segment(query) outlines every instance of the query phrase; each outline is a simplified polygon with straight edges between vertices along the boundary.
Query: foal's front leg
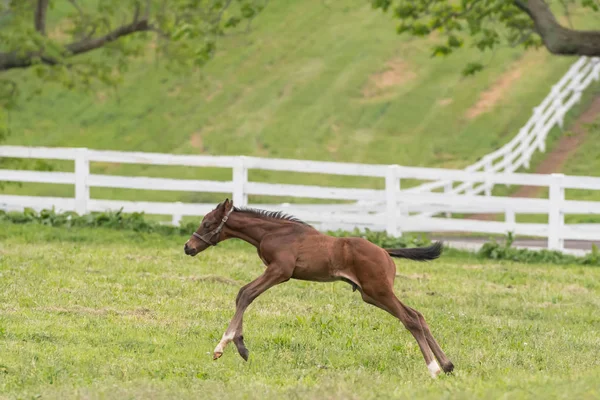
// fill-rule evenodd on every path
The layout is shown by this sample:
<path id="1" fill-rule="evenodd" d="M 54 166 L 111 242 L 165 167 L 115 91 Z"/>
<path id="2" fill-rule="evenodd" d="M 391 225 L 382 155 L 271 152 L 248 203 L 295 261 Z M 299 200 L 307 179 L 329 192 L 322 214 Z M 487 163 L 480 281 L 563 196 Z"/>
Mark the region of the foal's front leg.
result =
<path id="1" fill-rule="evenodd" d="M 236 312 L 221 340 L 214 350 L 213 359 L 217 359 L 222 356 L 225 348 L 229 342 L 234 341 L 241 357 L 247 361 L 248 357 L 248 351 L 244 345 L 242 331 L 243 315 L 247 307 L 261 294 L 270 288 L 276 285 L 284 282 L 290 279 L 293 269 L 293 264 L 289 267 L 285 268 L 279 264 L 270 264 L 262 275 L 250 283 L 241 288 L 236 299 Z"/>

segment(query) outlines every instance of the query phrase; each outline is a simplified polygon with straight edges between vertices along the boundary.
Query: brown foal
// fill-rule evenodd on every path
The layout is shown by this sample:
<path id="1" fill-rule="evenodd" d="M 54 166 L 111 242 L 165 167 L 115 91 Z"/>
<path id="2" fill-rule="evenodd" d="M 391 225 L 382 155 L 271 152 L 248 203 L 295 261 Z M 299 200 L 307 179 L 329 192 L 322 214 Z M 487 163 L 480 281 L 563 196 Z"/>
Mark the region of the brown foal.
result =
<path id="1" fill-rule="evenodd" d="M 255 247 L 266 268 L 262 275 L 240 289 L 236 299 L 236 312 L 221 340 L 214 350 L 214 359 L 218 359 L 229 342 L 234 342 L 240 355 L 247 361 L 248 353 L 243 338 L 243 315 L 248 306 L 262 293 L 274 286 L 292 279 L 323 282 L 342 280 L 352 285 L 353 291 L 358 289 L 364 301 L 380 308 L 397 317 L 416 339 L 432 377 L 436 377 L 441 372 L 440 365 L 444 372 L 449 373 L 455 368 L 434 338 L 422 314 L 399 301 L 393 290 L 396 266 L 391 257 L 423 261 L 435 259 L 441 254 L 442 246 L 439 242 L 425 248 L 383 249 L 362 238 L 336 238 L 323 234 L 307 224 L 293 217 L 277 212 L 234 207 L 232 201 L 226 199 L 204 217 L 200 226 L 184 246 L 185 253 L 194 256 L 226 239 L 237 238 L 246 241 Z"/>

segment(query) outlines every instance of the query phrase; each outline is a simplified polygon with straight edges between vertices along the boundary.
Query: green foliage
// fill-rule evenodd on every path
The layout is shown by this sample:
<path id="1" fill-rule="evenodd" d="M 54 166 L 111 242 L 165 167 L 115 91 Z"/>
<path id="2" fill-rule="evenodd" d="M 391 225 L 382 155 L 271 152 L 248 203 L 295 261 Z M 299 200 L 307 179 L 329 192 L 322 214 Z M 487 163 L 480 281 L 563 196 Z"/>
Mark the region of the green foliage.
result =
<path id="1" fill-rule="evenodd" d="M 392 8 L 394 17 L 400 21 L 397 32 L 419 37 L 427 36 L 439 32 L 447 37 L 447 43 L 432 45 L 432 56 L 447 56 L 463 46 L 467 41 L 474 47 L 481 51 L 492 50 L 500 46 L 522 47 L 526 49 L 542 47 L 542 40 L 535 30 L 534 23 L 530 16 L 515 5 L 515 1 L 495 0 L 484 1 L 476 0 L 463 0 L 459 2 L 450 0 L 370 0 L 373 9 L 380 9 L 385 12 Z M 560 1 L 560 6 L 565 15 L 569 18 L 569 9 L 578 6 L 598 11 L 599 7 L 597 0 L 582 0 L 574 1 Z M 463 73 L 469 76 L 482 68 L 474 68 L 474 64 L 468 64 Z"/>
<path id="2" fill-rule="evenodd" d="M 137 232 L 151 233 L 155 233 L 167 236 L 176 235 L 183 235 L 190 234 L 197 229 L 197 225 L 191 223 L 176 227 L 169 225 L 165 225 L 155 221 L 150 221 L 146 219 L 143 213 L 137 213 L 125 214 L 121 210 L 108 212 L 88 214 L 81 216 L 73 212 L 56 213 L 54 209 L 50 210 L 43 210 L 39 213 L 31 209 L 27 209 L 23 212 L 10 212 L 0 211 L 0 221 L 4 221 L 17 224 L 36 224 L 55 227 L 84 227 L 105 228 L 121 230 L 129 230 Z"/>
<path id="3" fill-rule="evenodd" d="M 57 213 L 54 209 L 37 212 L 31 209 L 27 209 L 23 212 L 7 212 L 0 210 L 0 222 L 7 222 L 17 224 L 36 224 L 54 227 L 74 227 L 103 228 L 148 233 L 156 233 L 164 236 L 189 235 L 198 228 L 198 224 L 191 222 L 178 226 L 168 225 L 155 221 L 148 220 L 143 213 L 136 213 L 126 214 L 121 211 L 123 210 L 88 214 L 81 216 L 74 212 Z M 416 247 L 429 243 L 425 237 L 405 236 L 401 238 L 392 237 L 383 232 L 376 232 L 366 229 L 363 233 L 359 229 L 349 232 L 340 230 L 328 232 L 331 236 L 340 237 L 361 237 L 385 248 L 393 248 Z"/>
<path id="4" fill-rule="evenodd" d="M 512 247 L 513 241 L 513 237 L 509 234 L 504 244 L 500 244 L 494 240 L 484 244 L 477 254 L 482 258 L 497 260 L 507 260 L 522 263 L 529 263 L 567 265 L 575 264 L 600 266 L 600 252 L 597 247 L 593 244 L 592 252 L 581 257 L 563 253 L 559 251 L 519 249 Z"/>
<path id="5" fill-rule="evenodd" d="M 357 229 L 350 231 L 346 231 L 340 230 L 327 232 L 329 235 L 337 237 L 360 237 L 378 245 L 379 246 L 385 248 L 395 248 L 416 247 L 420 247 L 429 244 L 430 242 L 424 235 L 420 236 L 409 235 L 405 235 L 401 237 L 396 237 L 390 236 L 385 232 L 372 231 L 367 228 L 363 231 Z"/>
<path id="6" fill-rule="evenodd" d="M 600 5 L 597 0 L 581 0 L 583 5 L 586 7 L 590 8 L 595 11 L 600 11 Z"/>
<path id="7" fill-rule="evenodd" d="M 479 63 L 467 63 L 467 64 L 463 70 L 463 74 L 466 76 L 473 75 L 480 71 L 484 68 L 483 64 Z"/>

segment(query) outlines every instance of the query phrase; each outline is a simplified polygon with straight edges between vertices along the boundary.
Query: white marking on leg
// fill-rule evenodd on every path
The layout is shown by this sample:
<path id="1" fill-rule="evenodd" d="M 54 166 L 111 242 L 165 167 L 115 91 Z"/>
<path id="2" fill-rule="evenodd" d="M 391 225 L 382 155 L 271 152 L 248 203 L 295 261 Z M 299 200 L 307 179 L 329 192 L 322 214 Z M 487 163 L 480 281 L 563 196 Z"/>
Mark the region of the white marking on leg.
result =
<path id="1" fill-rule="evenodd" d="M 432 377 L 433 378 L 435 379 L 441 372 L 441 370 L 438 364 L 434 359 L 428 366 L 427 366 Z"/>
<path id="2" fill-rule="evenodd" d="M 232 331 L 231 333 L 225 332 L 223 335 L 221 340 L 215 348 L 214 353 L 222 353 L 224 352 L 224 348 L 226 347 L 228 343 L 232 341 L 234 337 L 234 333 Z"/>

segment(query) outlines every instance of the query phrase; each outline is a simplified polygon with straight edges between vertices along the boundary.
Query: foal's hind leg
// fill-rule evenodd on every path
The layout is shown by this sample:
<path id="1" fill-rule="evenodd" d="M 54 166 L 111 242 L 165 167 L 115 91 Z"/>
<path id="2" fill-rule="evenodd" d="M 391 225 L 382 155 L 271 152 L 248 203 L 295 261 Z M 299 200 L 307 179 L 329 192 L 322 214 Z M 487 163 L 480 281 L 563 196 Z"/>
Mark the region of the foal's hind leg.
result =
<path id="1" fill-rule="evenodd" d="M 433 336 L 427 323 L 423 315 L 418 311 L 409 307 L 413 311 L 417 314 L 425 335 L 428 343 L 436 358 L 441 365 L 442 368 L 445 373 L 450 373 L 453 371 L 454 367 L 453 363 L 449 359 L 439 345 Z"/>
<path id="2" fill-rule="evenodd" d="M 391 288 L 371 288 L 363 286 L 361 293 L 363 298 L 367 303 L 372 304 L 388 312 L 398 318 L 411 333 L 416 340 L 424 357 L 427 366 L 432 377 L 436 378 L 441 371 L 439 366 L 430 347 L 417 311 L 406 306 L 399 301 Z"/>

